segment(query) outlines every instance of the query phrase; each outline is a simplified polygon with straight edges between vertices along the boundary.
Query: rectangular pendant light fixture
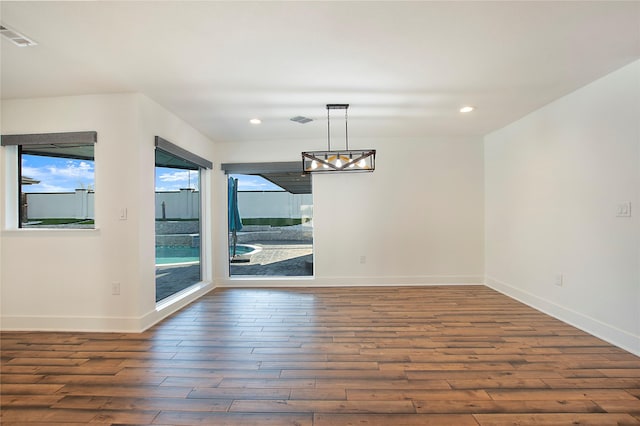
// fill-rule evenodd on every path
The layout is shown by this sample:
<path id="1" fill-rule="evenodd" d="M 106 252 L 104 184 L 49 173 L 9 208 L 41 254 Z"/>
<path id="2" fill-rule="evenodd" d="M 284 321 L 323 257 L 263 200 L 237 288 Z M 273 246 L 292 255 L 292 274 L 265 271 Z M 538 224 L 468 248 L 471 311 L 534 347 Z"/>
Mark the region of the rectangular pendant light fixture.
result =
<path id="1" fill-rule="evenodd" d="M 376 150 L 371 149 L 359 150 L 349 150 L 348 141 L 348 134 L 347 111 L 349 104 L 327 104 L 328 151 L 312 151 L 302 152 L 302 167 L 304 173 L 348 172 L 372 172 L 375 168 L 375 160 Z M 345 150 L 331 150 L 330 131 L 330 111 L 334 109 L 345 109 Z"/>

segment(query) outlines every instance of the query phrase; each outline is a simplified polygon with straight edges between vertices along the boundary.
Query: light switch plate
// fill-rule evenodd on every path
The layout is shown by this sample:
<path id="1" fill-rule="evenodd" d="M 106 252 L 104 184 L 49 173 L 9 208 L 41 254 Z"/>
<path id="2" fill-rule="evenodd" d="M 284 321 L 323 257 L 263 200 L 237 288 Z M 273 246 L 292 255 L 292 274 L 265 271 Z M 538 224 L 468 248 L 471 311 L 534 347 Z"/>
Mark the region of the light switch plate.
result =
<path id="1" fill-rule="evenodd" d="M 564 279 L 563 274 L 559 273 L 560 274 L 556 274 L 554 280 L 554 284 L 557 286 L 562 287 L 564 283 Z"/>
<path id="2" fill-rule="evenodd" d="M 618 205 L 616 217 L 630 217 L 631 215 L 631 202 L 628 202 L 619 204 Z"/>

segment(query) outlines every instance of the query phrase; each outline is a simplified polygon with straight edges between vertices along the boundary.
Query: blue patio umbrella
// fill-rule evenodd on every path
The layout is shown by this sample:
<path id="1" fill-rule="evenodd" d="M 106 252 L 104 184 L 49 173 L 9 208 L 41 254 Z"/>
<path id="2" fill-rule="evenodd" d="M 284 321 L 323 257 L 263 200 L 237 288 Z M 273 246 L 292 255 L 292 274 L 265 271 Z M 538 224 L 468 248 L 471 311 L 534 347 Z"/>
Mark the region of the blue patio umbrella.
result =
<path id="1" fill-rule="evenodd" d="M 229 231 L 232 235 L 233 243 L 233 256 L 235 257 L 236 253 L 237 237 L 237 231 L 242 230 L 242 222 L 239 214 L 237 193 L 238 189 L 238 180 L 230 177 L 228 179 L 228 225 Z"/>

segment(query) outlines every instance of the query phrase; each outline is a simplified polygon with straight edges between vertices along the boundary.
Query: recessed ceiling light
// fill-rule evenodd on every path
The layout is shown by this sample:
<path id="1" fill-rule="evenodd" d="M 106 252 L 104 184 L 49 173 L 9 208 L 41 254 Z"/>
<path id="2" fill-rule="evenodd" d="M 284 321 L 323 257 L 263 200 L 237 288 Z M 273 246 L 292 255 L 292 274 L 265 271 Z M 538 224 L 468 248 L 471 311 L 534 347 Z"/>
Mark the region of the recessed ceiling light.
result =
<path id="1" fill-rule="evenodd" d="M 462 113 L 467 113 L 473 111 L 475 108 L 472 106 L 462 106 L 459 111 Z"/>
<path id="2" fill-rule="evenodd" d="M 263 122 L 259 119 L 257 118 L 253 118 L 249 120 L 250 123 L 254 125 L 257 125 L 262 123 Z"/>

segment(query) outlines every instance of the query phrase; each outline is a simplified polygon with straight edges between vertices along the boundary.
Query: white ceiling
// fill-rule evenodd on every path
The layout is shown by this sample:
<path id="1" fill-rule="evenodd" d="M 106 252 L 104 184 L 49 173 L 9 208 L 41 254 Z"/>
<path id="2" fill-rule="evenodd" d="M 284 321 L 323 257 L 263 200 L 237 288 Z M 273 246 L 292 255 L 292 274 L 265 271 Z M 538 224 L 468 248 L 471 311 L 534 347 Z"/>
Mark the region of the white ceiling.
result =
<path id="1" fill-rule="evenodd" d="M 251 2 L 22 2 L 0 2 L 1 22 L 40 43 L 34 48 L 20 48 L 1 40 L 1 98 L 13 98 L 140 91 L 216 141 L 326 139 L 326 103 L 349 103 L 349 139 L 376 137 L 418 137 L 426 135 L 484 135 L 640 57 L 640 2 Z M 305 126 L 288 120 L 296 114 L 317 119 Z M 457 109 L 466 103 L 478 107 L 474 113 L 463 115 Z M 254 127 L 247 120 L 259 117 L 264 123 Z"/>

